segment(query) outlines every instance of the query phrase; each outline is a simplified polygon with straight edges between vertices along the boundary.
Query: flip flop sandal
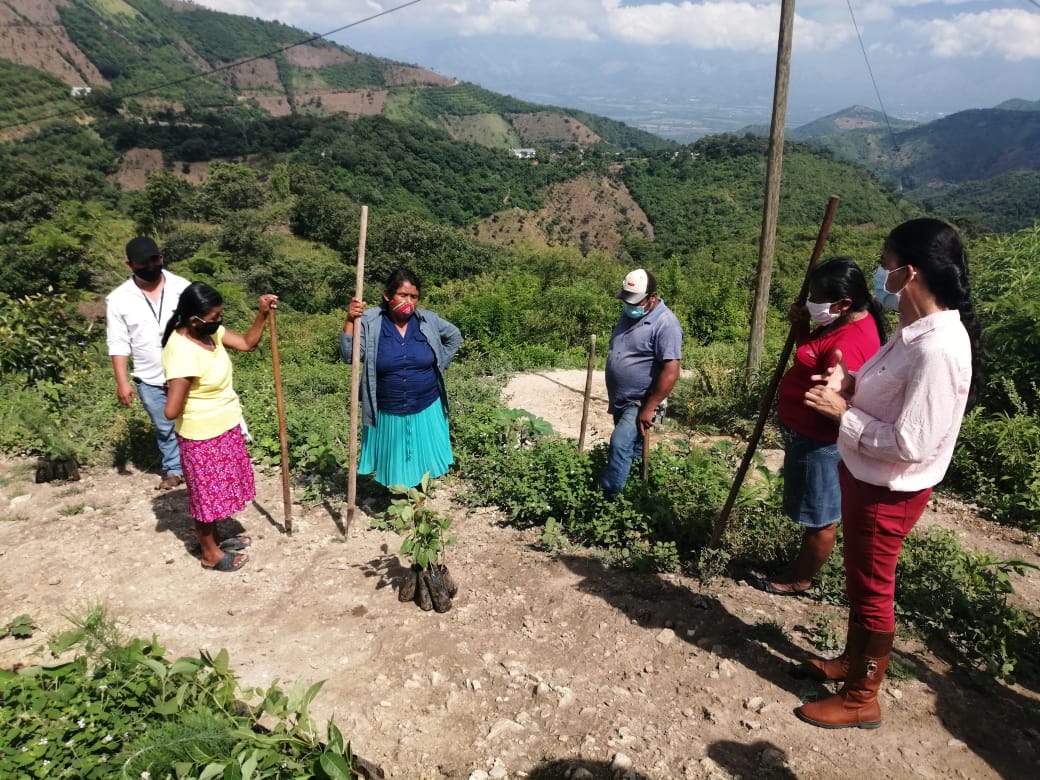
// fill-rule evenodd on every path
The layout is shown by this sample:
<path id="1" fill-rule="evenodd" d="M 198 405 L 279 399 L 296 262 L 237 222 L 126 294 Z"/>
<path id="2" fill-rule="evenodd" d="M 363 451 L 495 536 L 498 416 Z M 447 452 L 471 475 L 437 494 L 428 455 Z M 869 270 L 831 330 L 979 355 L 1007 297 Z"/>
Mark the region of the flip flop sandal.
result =
<path id="1" fill-rule="evenodd" d="M 809 593 L 812 589 L 812 586 L 802 589 L 798 589 L 784 590 L 776 587 L 768 580 L 764 578 L 757 581 L 755 585 L 758 589 L 770 594 L 774 595 L 796 597 L 809 597 Z"/>
<path id="2" fill-rule="evenodd" d="M 222 541 L 219 545 L 220 548 L 225 551 L 240 551 L 250 546 L 252 542 L 251 538 L 248 536 L 234 536 Z"/>
<path id="3" fill-rule="evenodd" d="M 212 566 L 207 566 L 204 562 L 201 566 L 205 569 L 223 572 L 232 572 L 242 568 L 248 560 L 248 556 L 233 552 L 226 552 L 221 560 L 216 564 Z"/>

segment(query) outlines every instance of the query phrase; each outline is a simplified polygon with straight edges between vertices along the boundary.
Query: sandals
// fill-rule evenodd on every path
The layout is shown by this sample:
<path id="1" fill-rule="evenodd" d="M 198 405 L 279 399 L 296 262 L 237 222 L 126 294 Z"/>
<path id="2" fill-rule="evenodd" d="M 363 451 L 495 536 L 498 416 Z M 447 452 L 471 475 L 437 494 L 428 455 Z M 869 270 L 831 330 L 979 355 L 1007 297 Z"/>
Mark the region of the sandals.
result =
<path id="1" fill-rule="evenodd" d="M 777 587 L 766 578 L 761 578 L 754 583 L 754 587 L 772 595 L 795 597 L 809 597 L 809 593 L 812 589 L 812 585 L 803 589 L 793 589 L 785 590 Z"/>
<path id="2" fill-rule="evenodd" d="M 251 545 L 252 541 L 250 536 L 233 536 L 220 542 L 219 546 L 222 550 L 234 552 L 243 550 Z"/>
<path id="3" fill-rule="evenodd" d="M 212 566 L 207 566 L 203 561 L 202 568 L 210 570 L 224 572 L 232 572 L 241 569 L 249 559 L 247 555 L 239 553 L 227 551 L 218 563 Z"/>

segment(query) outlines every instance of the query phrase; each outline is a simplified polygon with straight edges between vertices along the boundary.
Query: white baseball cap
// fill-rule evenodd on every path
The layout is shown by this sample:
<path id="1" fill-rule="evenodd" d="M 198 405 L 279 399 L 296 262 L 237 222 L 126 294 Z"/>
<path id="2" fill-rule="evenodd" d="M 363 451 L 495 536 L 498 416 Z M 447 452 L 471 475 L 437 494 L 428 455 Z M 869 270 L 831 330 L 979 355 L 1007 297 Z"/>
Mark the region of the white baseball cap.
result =
<path id="1" fill-rule="evenodd" d="M 637 269 L 630 272 L 625 278 L 617 297 L 629 304 L 635 304 L 641 301 L 650 293 L 656 291 L 656 283 L 652 274 L 643 269 Z"/>

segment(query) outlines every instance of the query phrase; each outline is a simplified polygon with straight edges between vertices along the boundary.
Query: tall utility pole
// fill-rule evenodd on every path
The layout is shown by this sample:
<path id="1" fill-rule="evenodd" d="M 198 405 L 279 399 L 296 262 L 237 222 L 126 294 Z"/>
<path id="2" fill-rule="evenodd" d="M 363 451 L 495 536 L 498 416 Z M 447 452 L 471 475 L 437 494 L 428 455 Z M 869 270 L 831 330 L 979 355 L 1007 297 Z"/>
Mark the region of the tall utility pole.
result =
<path id="1" fill-rule="evenodd" d="M 775 82 L 766 178 L 766 188 L 759 248 L 759 258 L 747 362 L 748 375 L 756 373 L 762 357 L 770 286 L 775 248 L 776 229 L 783 160 L 785 121 L 791 58 L 795 0 L 782 0 Z"/>

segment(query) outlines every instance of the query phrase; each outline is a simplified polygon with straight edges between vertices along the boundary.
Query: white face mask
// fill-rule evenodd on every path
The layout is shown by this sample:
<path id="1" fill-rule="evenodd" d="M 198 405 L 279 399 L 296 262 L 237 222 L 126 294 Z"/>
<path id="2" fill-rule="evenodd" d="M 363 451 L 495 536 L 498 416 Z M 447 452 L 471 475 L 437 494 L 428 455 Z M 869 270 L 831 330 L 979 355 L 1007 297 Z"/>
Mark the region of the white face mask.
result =
<path id="1" fill-rule="evenodd" d="M 888 290 L 887 285 L 888 278 L 891 273 L 906 268 L 906 264 L 890 270 L 881 267 L 877 268 L 874 279 L 875 297 L 881 304 L 885 308 L 892 311 L 898 311 L 900 295 L 905 286 L 898 291 L 892 292 Z"/>
<path id="2" fill-rule="evenodd" d="M 836 302 L 824 303 L 817 303 L 807 300 L 805 305 L 811 319 L 816 323 L 822 326 L 829 325 L 841 317 L 841 312 L 835 313 L 829 310 Z"/>

